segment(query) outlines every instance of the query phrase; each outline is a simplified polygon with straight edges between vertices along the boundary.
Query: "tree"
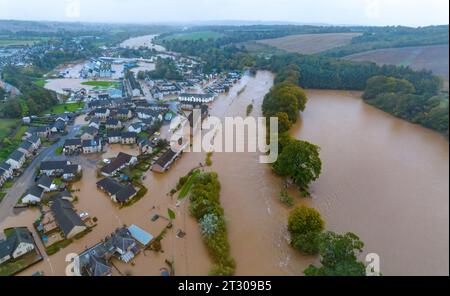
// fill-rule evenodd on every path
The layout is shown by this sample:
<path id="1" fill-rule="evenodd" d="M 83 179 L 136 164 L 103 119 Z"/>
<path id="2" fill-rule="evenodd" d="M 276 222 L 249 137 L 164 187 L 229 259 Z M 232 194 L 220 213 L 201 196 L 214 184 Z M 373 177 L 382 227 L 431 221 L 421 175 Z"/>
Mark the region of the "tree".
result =
<path id="1" fill-rule="evenodd" d="M 288 229 L 291 233 L 300 234 L 304 234 L 310 232 L 321 232 L 324 228 L 324 223 L 319 212 L 313 208 L 310 208 L 304 205 L 297 207 L 291 211 L 288 220 Z"/>
<path id="2" fill-rule="evenodd" d="M 365 276 L 365 265 L 357 259 L 357 255 L 363 251 L 364 243 L 359 238 L 359 237 L 352 233 L 347 233 L 344 235 L 340 235 L 333 232 L 326 232 L 328 233 L 321 234 L 319 238 L 319 253 L 321 257 L 320 263 L 321 261 L 322 267 L 317 267 L 311 264 L 303 273 L 308 276 Z"/>
<path id="3" fill-rule="evenodd" d="M 278 131 L 279 133 L 283 133 L 289 131 L 292 126 L 292 122 L 289 119 L 288 115 L 284 112 L 278 112 L 274 115 L 278 118 Z"/>
<path id="4" fill-rule="evenodd" d="M 291 245 L 303 253 L 310 255 L 317 254 L 319 249 L 319 236 L 323 229 L 325 224 L 317 210 L 305 206 L 301 206 L 294 209 L 290 214 L 288 220 L 288 229 L 291 235 Z"/>
<path id="5" fill-rule="evenodd" d="M 280 176 L 292 178 L 295 184 L 303 191 L 307 191 L 309 184 L 318 178 L 321 172 L 322 163 L 319 154 L 320 147 L 307 142 L 291 139 L 285 146 L 279 155 L 277 161 L 273 164 L 273 168 L 276 174 L 280 175 Z"/>

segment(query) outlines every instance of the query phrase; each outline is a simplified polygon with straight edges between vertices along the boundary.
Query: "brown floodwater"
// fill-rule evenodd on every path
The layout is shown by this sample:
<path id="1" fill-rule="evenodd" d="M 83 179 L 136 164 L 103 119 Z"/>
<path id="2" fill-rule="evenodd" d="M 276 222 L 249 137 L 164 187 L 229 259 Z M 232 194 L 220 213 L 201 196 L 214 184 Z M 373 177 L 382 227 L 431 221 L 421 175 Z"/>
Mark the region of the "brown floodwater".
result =
<path id="1" fill-rule="evenodd" d="M 312 199 L 301 199 L 296 188 L 290 188 L 290 193 L 296 197 L 296 203 L 304 203 L 319 209 L 327 223 L 327 229 L 339 232 L 352 231 L 359 235 L 366 244 L 362 259 L 369 253 L 378 253 L 381 259 L 381 272 L 386 275 L 448 274 L 448 197 L 449 191 L 448 142 L 436 133 L 393 117 L 363 103 L 358 92 L 309 90 L 309 101 L 300 121 L 292 128 L 292 135 L 320 145 L 323 168 L 321 177 L 311 186 Z M 98 224 L 91 233 L 21 274 L 28 275 L 37 270 L 44 270 L 46 275 L 63 275 L 66 266 L 65 257 L 67 253 L 83 251 L 86 246 L 92 246 L 122 224 L 136 224 L 157 236 L 164 226 L 164 221 L 150 222 L 153 214 L 167 215 L 167 208 L 172 208 L 176 213 L 174 225 L 162 241 L 164 253 L 147 252 L 138 256 L 134 265 L 115 263 L 122 273 L 128 272 L 135 275 L 158 275 L 165 259 L 173 260 L 177 275 L 207 275 L 212 264 L 201 238 L 198 223 L 187 213 L 188 200 L 177 207 L 176 197 L 166 195 L 176 184 L 179 178 L 205 159 L 205 153 L 185 153 L 166 174 L 147 173 L 144 183 L 148 190 L 147 195 L 131 207 L 119 209 L 94 185 L 98 181 L 95 164 L 100 158 L 113 157 L 120 151 L 136 154 L 136 148 L 112 144 L 108 153 L 98 156 L 78 157 L 83 169 L 83 179 L 75 185 L 79 199 L 76 208 L 98 218 Z M 232 254 L 237 264 L 236 275 L 300 275 L 309 264 L 317 262 L 317 258 L 302 256 L 288 245 L 289 237 L 286 227 L 289 210 L 277 200 L 284 181 L 272 173 L 269 166 L 258 162 L 259 153 L 213 153 L 213 166 L 207 170 L 217 171 L 222 186 L 221 201 L 225 211 Z M 245 77 L 226 95 L 222 95 L 212 104 L 210 114 L 218 116 L 245 116 L 247 105 L 253 103 L 253 116 L 260 116 L 262 99 L 272 85 L 273 77 L 272 73 L 260 71 L 255 77 Z M 30 226 L 39 214 L 35 211 L 25 211 L 0 223 L 0 229 L 10 226 Z M 181 239 L 174 235 L 179 228 L 188 234 Z"/>

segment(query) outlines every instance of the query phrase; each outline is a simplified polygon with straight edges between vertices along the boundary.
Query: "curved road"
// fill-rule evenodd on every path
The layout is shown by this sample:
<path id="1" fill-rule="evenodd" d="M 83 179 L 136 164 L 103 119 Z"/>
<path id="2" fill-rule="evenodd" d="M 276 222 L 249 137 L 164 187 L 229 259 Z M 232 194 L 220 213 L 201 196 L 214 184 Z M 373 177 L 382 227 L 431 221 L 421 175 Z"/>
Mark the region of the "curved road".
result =
<path id="1" fill-rule="evenodd" d="M 14 184 L 11 188 L 7 190 L 7 193 L 3 200 L 0 203 L 0 223 L 9 216 L 13 214 L 13 209 L 19 200 L 22 195 L 30 186 L 34 184 L 34 180 L 36 176 L 36 169 L 41 162 L 49 158 L 55 157 L 55 149 L 60 146 L 62 146 L 66 138 L 70 138 L 74 137 L 79 130 L 79 125 L 71 126 L 70 125 L 68 135 L 60 137 L 58 141 L 52 145 L 43 149 L 33 160 L 31 164 L 26 168 L 22 175 L 15 180 Z"/>

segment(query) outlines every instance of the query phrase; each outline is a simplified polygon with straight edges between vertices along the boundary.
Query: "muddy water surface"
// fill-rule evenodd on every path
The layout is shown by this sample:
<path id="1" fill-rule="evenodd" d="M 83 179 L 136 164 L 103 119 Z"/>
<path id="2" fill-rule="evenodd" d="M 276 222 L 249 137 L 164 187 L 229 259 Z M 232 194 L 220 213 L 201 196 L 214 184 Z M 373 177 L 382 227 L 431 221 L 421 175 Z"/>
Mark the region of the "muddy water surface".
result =
<path id="1" fill-rule="evenodd" d="M 314 142 L 322 147 L 323 172 L 319 180 L 312 185 L 312 199 L 296 198 L 297 203 L 306 203 L 318 208 L 326 220 L 328 229 L 340 232 L 353 231 L 366 242 L 365 254 L 375 252 L 381 256 L 381 271 L 386 275 L 448 274 L 448 142 L 433 132 L 405 122 L 364 104 L 357 92 L 327 91 L 312 91 L 307 92 L 310 99 L 300 121 L 292 130 L 292 136 Z M 47 275 L 64 274 L 66 253 L 79 252 L 96 243 L 118 226 L 125 224 L 136 224 L 157 236 L 165 221 L 151 222 L 149 218 L 156 213 L 167 217 L 167 207 L 174 209 L 177 216 L 173 229 L 168 232 L 162 243 L 164 254 L 148 253 L 139 255 L 134 266 L 117 263 L 119 270 L 137 275 L 157 275 L 165 259 L 174 261 L 177 275 L 206 275 L 212 263 L 203 244 L 197 222 L 187 214 L 187 200 L 177 207 L 176 197 L 172 198 L 166 194 L 175 186 L 178 179 L 205 159 L 205 153 L 187 153 L 173 165 L 170 171 L 161 175 L 148 172 L 144 183 L 149 190 L 148 194 L 133 206 L 119 210 L 95 185 L 98 180 L 94 164 L 103 157 L 113 157 L 121 150 L 134 154 L 133 148 L 122 149 L 120 145 L 113 145 L 107 154 L 100 156 L 80 157 L 78 161 L 83 167 L 83 180 L 74 186 L 79 189 L 77 208 L 99 218 L 98 226 L 85 237 L 23 273 L 30 274 L 37 270 L 44 270 Z M 259 153 L 213 153 L 213 166 L 207 169 L 217 171 L 222 185 L 221 199 L 226 215 L 232 254 L 237 263 L 236 275 L 300 275 L 306 266 L 318 259 L 302 256 L 289 247 L 286 223 L 289 210 L 280 204 L 278 196 L 283 184 L 281 179 L 273 175 L 269 167 L 258 162 Z M 252 116 L 259 116 L 262 99 L 272 85 L 273 74 L 259 71 L 256 77 L 246 77 L 227 94 L 220 96 L 212 105 L 211 114 L 219 116 L 245 116 L 247 104 L 254 103 Z M 38 215 L 35 211 L 27 211 L 1 222 L 0 227 L 30 225 Z M 176 229 L 182 229 L 188 234 L 181 240 L 175 236 Z M 298 196 L 293 187 L 290 194 Z"/>

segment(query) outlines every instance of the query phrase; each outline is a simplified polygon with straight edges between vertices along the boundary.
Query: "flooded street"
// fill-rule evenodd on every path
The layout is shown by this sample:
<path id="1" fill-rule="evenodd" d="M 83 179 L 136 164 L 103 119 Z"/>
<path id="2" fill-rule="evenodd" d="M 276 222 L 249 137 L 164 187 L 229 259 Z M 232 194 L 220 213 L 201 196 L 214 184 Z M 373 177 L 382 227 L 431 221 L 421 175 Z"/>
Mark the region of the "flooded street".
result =
<path id="1" fill-rule="evenodd" d="M 358 92 L 309 90 L 309 101 L 300 121 L 292 129 L 292 136 L 320 145 L 323 164 L 322 176 L 311 187 L 312 199 L 301 199 L 294 187 L 290 191 L 297 201 L 318 208 L 325 220 L 327 229 L 339 232 L 354 231 L 366 244 L 364 254 L 375 252 L 381 256 L 381 272 L 386 275 L 448 274 L 448 205 L 449 183 L 448 142 L 435 133 L 395 118 L 363 103 Z M 98 218 L 98 224 L 91 233 L 22 273 L 27 276 L 38 270 L 44 270 L 46 275 L 64 275 L 65 255 L 72 252 L 78 253 L 98 242 L 119 226 L 135 224 L 157 236 L 163 227 L 164 221 L 150 222 L 154 213 L 167 217 L 167 207 L 177 212 L 174 226 L 162 241 L 164 253 L 147 252 L 137 256 L 134 266 L 114 262 L 122 272 L 130 272 L 134 275 L 158 275 L 165 259 L 174 261 L 176 275 L 207 275 L 212 263 L 202 241 L 198 223 L 187 213 L 188 199 L 176 208 L 176 197 L 167 196 L 178 180 L 205 159 L 205 153 L 186 153 L 164 174 L 146 173 L 144 184 L 148 189 L 146 196 L 130 207 L 120 209 L 103 193 L 96 188 L 97 177 L 96 162 L 102 158 L 113 157 L 121 151 L 136 155 L 137 149 L 113 144 L 107 154 L 76 158 L 83 168 L 83 179 L 73 187 L 80 190 L 74 193 L 79 199 L 76 208 Z M 259 163 L 259 153 L 213 153 L 211 170 L 217 172 L 221 183 L 221 201 L 225 211 L 232 254 L 236 261 L 236 275 L 300 275 L 309 264 L 317 262 L 317 258 L 302 256 L 288 245 L 287 216 L 290 210 L 277 201 L 284 181 L 272 173 L 268 165 Z M 273 74 L 261 71 L 254 77 L 245 76 L 228 94 L 219 96 L 211 107 L 210 114 L 217 116 L 245 116 L 247 106 L 252 102 L 254 106 L 251 116 L 260 116 L 263 97 L 273 85 Z M 39 214 L 35 211 L 25 211 L 0 223 L 0 230 L 12 225 L 30 227 Z M 182 240 L 174 235 L 179 228 L 188 234 Z"/>

